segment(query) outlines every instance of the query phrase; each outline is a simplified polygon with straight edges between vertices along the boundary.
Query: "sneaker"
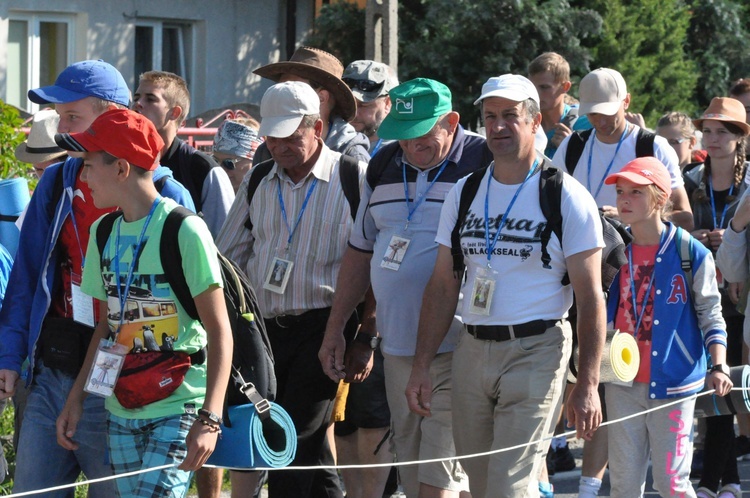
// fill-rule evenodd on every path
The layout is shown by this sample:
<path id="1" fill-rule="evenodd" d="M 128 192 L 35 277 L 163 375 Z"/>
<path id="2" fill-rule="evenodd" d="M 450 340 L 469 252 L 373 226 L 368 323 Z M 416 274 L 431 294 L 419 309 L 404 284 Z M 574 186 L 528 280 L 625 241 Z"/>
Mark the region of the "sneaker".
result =
<path id="1" fill-rule="evenodd" d="M 704 452 L 701 448 L 694 451 L 691 465 L 690 478 L 701 478 L 704 466 L 704 459 L 703 461 Z"/>
<path id="2" fill-rule="evenodd" d="M 714 498 L 716 497 L 716 493 L 704 487 L 699 487 L 696 491 L 696 498 Z"/>
<path id="3" fill-rule="evenodd" d="M 574 457 L 567 444 L 559 449 L 554 450 L 554 454 L 555 470 L 558 472 L 562 472 L 574 470 L 576 467 L 576 462 Z"/>
<path id="4" fill-rule="evenodd" d="M 541 480 L 538 484 L 540 494 L 540 498 L 554 498 L 554 489 L 552 484 L 548 482 L 541 482 Z"/>
<path id="5" fill-rule="evenodd" d="M 739 484 L 727 484 L 722 487 L 717 494 L 717 498 L 742 498 L 742 492 Z"/>
<path id="6" fill-rule="evenodd" d="M 735 438 L 735 453 L 738 461 L 743 460 L 750 459 L 750 439 L 746 436 L 742 435 Z"/>

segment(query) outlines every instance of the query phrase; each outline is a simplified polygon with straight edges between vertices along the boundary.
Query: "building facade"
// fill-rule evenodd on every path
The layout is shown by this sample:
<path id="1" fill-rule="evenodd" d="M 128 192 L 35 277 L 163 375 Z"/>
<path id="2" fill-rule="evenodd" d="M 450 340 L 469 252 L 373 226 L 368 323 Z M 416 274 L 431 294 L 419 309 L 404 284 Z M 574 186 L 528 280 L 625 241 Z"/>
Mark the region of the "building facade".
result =
<path id="1" fill-rule="evenodd" d="M 191 116 L 239 102 L 258 103 L 269 83 L 252 74 L 252 70 L 264 64 L 287 59 L 311 29 L 317 5 L 314 0 L 5 0 L 0 3 L 0 99 L 30 113 L 39 109 L 27 99 L 27 89 L 52 84 L 59 72 L 72 62 L 88 59 L 102 59 L 116 66 L 134 91 L 141 72 L 154 69 L 176 72 L 187 80 L 192 96 Z"/>

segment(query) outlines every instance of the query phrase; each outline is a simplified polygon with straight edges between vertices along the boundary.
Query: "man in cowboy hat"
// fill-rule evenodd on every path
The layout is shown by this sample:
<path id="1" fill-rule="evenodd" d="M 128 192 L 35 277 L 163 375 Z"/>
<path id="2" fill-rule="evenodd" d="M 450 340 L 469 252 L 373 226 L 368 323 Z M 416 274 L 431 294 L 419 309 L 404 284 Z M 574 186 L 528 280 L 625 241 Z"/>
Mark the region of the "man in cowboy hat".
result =
<path id="1" fill-rule="evenodd" d="M 315 90 L 320 99 L 320 116 L 323 123 L 322 136 L 327 147 L 337 152 L 351 156 L 361 161 L 368 162 L 370 157 L 368 151 L 370 143 L 366 136 L 356 131 L 349 123 L 355 118 L 357 107 L 355 99 L 349 87 L 342 79 L 344 65 L 332 54 L 316 48 L 303 46 L 297 49 L 289 61 L 269 64 L 254 70 L 253 73 L 276 82 L 299 81 L 307 83 Z M 255 155 L 253 165 L 271 158 L 266 145 L 261 145 Z"/>

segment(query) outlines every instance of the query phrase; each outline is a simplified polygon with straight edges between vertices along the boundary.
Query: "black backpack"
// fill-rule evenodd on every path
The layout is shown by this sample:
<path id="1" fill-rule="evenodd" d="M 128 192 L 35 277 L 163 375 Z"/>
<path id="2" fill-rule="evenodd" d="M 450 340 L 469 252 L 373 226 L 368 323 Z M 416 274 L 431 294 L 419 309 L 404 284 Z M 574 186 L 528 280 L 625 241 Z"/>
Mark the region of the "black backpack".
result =
<path id="1" fill-rule="evenodd" d="M 246 275 L 235 263 L 217 252 L 224 284 L 223 290 L 234 342 L 232 364 L 232 372 L 225 400 L 224 420 L 227 426 L 231 427 L 226 407 L 244 404 L 251 400 L 262 419 L 270 416 L 268 401 L 274 400 L 277 385 L 275 376 L 273 355 L 255 292 Z M 184 219 L 197 214 L 181 206 L 177 206 L 168 215 L 163 226 L 160 241 L 160 257 L 167 281 L 183 307 L 192 319 L 199 319 L 195 303 L 191 295 L 184 275 L 178 241 L 178 232 Z M 123 214 L 120 210 L 103 216 L 97 229 L 96 239 L 100 254 L 102 255 L 116 219 Z"/>
<path id="2" fill-rule="evenodd" d="M 356 216 L 360 201 L 359 174 L 358 159 L 342 154 L 340 159 L 339 172 L 340 180 L 345 198 L 349 204 L 352 219 L 356 219 Z M 254 194 L 263 178 L 267 176 L 272 170 L 274 164 L 273 157 L 259 163 L 252 167 L 247 189 L 247 201 L 249 206 L 251 204 Z M 253 225 L 249 217 L 244 225 L 247 229 L 252 231 Z"/>
<path id="3" fill-rule="evenodd" d="M 583 152 L 586 143 L 590 137 L 593 129 L 589 129 L 581 132 L 574 132 L 570 137 L 565 154 L 565 165 L 569 174 L 572 175 Z M 656 135 L 642 128 L 639 128 L 636 140 L 636 157 L 654 156 L 654 140 Z"/>
<path id="4" fill-rule="evenodd" d="M 543 267 L 551 270 L 551 259 L 547 248 L 552 232 L 562 244 L 562 226 L 561 203 L 564 172 L 556 168 L 545 158 L 543 162 L 539 180 L 540 206 L 547 222 L 540 235 Z M 620 221 L 604 216 L 600 214 L 605 247 L 602 254 L 602 286 L 605 294 L 619 270 L 627 261 L 625 250 L 633 237 Z M 483 168 L 469 175 L 461 192 L 457 220 L 451 235 L 451 252 L 453 259 L 453 269 L 459 275 L 463 275 L 464 267 L 464 257 L 460 242 L 460 229 L 464 222 L 471 204 L 478 190 L 487 168 Z M 561 285 L 568 285 L 570 281 L 567 271 L 561 281 Z"/>

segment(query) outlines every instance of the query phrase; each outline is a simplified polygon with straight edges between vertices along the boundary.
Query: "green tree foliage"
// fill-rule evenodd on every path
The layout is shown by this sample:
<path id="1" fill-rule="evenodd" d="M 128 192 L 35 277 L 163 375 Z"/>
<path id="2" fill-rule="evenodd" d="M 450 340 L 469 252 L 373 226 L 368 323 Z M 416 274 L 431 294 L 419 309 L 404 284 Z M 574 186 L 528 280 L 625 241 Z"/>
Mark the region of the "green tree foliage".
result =
<path id="1" fill-rule="evenodd" d="M 322 6 L 319 16 L 316 18 L 313 32 L 302 42 L 306 45 L 323 49 L 333 54 L 340 59 L 345 66 L 351 61 L 365 59 L 365 10 L 360 8 L 355 4 L 342 1 L 336 1 Z"/>
<path id="2" fill-rule="evenodd" d="M 748 28 L 750 9 L 748 5 L 728 0 L 693 0 L 688 2 L 693 13 L 688 32 L 688 47 L 699 68 L 696 96 L 700 109 L 705 109 L 713 97 L 726 95 L 729 87 L 734 80 L 750 76 L 750 61 L 747 56 L 750 51 L 750 32 Z"/>
<path id="3" fill-rule="evenodd" d="M 5 179 L 20 176 L 30 178 L 28 165 L 19 161 L 15 157 L 15 149 L 17 145 L 24 141 L 26 137 L 20 130 L 23 121 L 20 116 L 18 110 L 14 107 L 5 103 L 0 99 L 0 179 Z"/>
<path id="4" fill-rule="evenodd" d="M 580 43 L 581 39 L 598 32 L 601 26 L 601 17 L 591 10 L 571 7 L 567 0 L 412 0 L 401 2 L 399 30 L 399 72 L 402 80 L 420 76 L 436 79 L 446 84 L 453 92 L 454 108 L 460 112 L 462 123 L 473 128 L 479 113 L 473 102 L 480 94 L 482 85 L 489 77 L 511 72 L 525 74 L 528 63 L 541 53 L 552 50 L 562 54 L 576 67 L 584 68 L 588 66 L 588 52 Z"/>
<path id="5" fill-rule="evenodd" d="M 585 43 L 591 50 L 593 67 L 610 67 L 621 72 L 626 80 L 631 97 L 631 111 L 642 113 L 647 123 L 653 126 L 660 115 L 666 112 L 675 110 L 692 113 L 697 109 L 694 94 L 698 76 L 695 64 L 690 55 L 686 52 L 687 34 L 691 13 L 682 0 L 578 0 L 573 2 L 577 6 L 590 8 L 601 14 L 604 20 L 604 28 L 600 36 L 588 39 Z"/>

